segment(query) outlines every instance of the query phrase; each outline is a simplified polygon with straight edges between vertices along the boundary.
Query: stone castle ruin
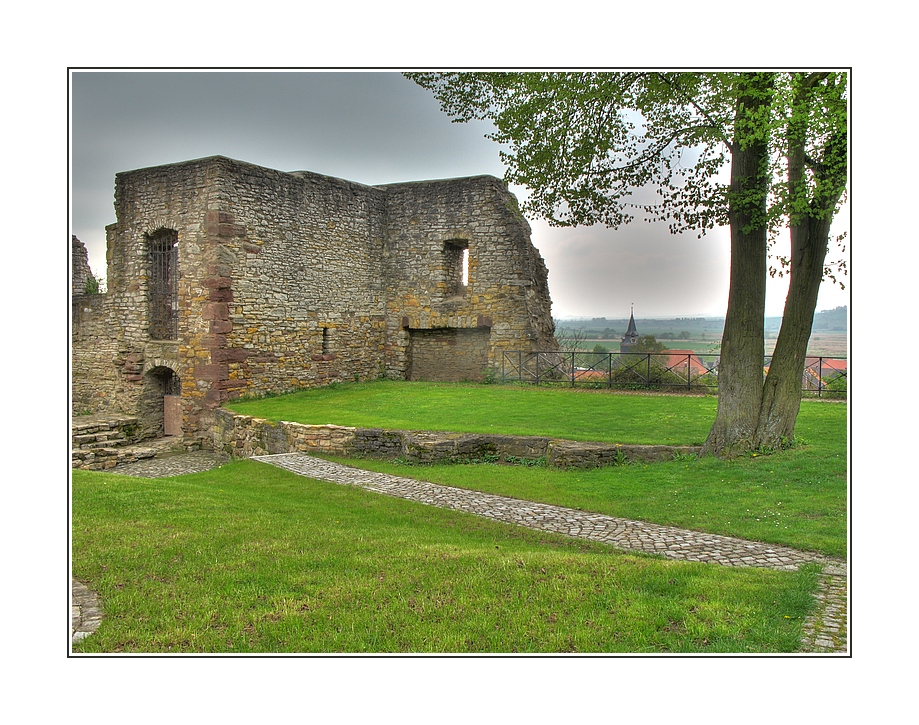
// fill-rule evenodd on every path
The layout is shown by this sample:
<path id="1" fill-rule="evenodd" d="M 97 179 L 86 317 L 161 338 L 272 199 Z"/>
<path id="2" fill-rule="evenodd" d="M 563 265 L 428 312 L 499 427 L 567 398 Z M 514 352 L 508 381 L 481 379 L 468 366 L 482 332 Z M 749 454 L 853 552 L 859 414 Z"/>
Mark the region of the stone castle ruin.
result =
<path id="1" fill-rule="evenodd" d="M 555 349 L 545 263 L 530 242 L 530 229 L 502 180 L 488 176 L 369 186 L 307 172 L 280 172 L 219 156 L 116 174 L 115 186 L 116 222 L 107 227 L 107 293 L 83 294 L 90 271 L 84 246 L 73 237 L 72 328 L 72 406 L 74 414 L 116 412 L 137 416 L 144 436 L 180 435 L 186 447 L 210 447 L 216 409 L 231 398 L 286 392 L 343 381 L 365 381 L 379 378 L 446 381 L 483 380 L 501 364 L 502 351 Z"/>

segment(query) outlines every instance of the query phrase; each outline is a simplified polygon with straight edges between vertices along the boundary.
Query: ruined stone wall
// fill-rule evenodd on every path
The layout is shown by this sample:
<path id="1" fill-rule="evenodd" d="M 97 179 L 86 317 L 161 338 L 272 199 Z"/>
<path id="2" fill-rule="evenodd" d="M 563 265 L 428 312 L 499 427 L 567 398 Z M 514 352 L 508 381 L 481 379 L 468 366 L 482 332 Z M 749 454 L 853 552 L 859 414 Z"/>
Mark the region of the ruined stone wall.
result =
<path id="1" fill-rule="evenodd" d="M 92 274 L 88 260 L 88 252 L 84 244 L 74 235 L 72 235 L 71 270 L 72 268 L 71 287 L 71 296 L 81 295 L 85 293 L 87 280 L 92 276 Z"/>
<path id="2" fill-rule="evenodd" d="M 87 414 L 110 410 L 120 410 L 124 401 L 124 382 L 113 361 L 119 358 L 119 353 L 108 296 L 103 294 L 93 295 L 78 294 L 71 297 L 71 381 L 72 411 L 77 414 Z"/>
<path id="3" fill-rule="evenodd" d="M 73 389 L 88 388 L 101 381 L 113 391 L 104 409 L 139 415 L 144 434 L 151 436 L 162 434 L 162 400 L 164 375 L 175 375 L 180 381 L 187 403 L 185 407 L 186 429 L 194 434 L 188 440 L 190 448 L 204 444 L 206 436 L 198 427 L 203 392 L 194 384 L 196 370 L 207 358 L 200 341 L 209 331 L 202 312 L 210 290 L 205 286 L 209 266 L 207 221 L 209 204 L 213 202 L 213 169 L 205 160 L 119 173 L 116 177 L 115 194 L 116 223 L 107 227 L 107 288 L 104 323 L 100 320 L 97 334 L 88 335 L 85 322 L 81 325 L 84 334 L 73 338 Z M 150 292 L 151 271 L 150 238 L 164 228 L 178 235 L 178 288 L 179 334 L 175 340 L 155 340 L 151 337 Z M 95 365 L 78 365 L 76 361 L 94 356 Z M 75 394 L 73 410 L 80 410 Z"/>
<path id="4" fill-rule="evenodd" d="M 329 425 L 312 425 L 289 422 L 275 422 L 222 410 L 217 411 L 214 441 L 215 450 L 234 458 L 290 453 L 314 453 L 386 460 L 401 459 L 422 464 L 453 463 L 487 460 L 508 462 L 543 461 L 549 466 L 566 469 L 587 469 L 621 464 L 625 462 L 644 463 L 670 461 L 676 456 L 698 455 L 700 446 L 623 445 L 612 443 L 583 442 L 536 436 L 374 429 Z"/>
<path id="5" fill-rule="evenodd" d="M 237 396 L 290 391 L 340 381 L 365 380 L 379 377 L 463 380 L 482 379 L 490 367 L 499 367 L 501 349 L 550 349 L 554 343 L 545 265 L 529 239 L 529 228 L 504 184 L 493 176 L 371 187 L 307 172 L 280 172 L 221 157 L 210 158 L 121 173 L 116 176 L 116 223 L 107 227 L 108 294 L 88 312 L 74 313 L 74 412 L 84 409 L 94 393 L 107 410 L 138 415 L 147 434 L 161 434 L 163 395 L 181 395 L 183 430 L 188 448 L 210 445 L 217 408 Z M 178 240 L 178 333 L 173 340 L 151 338 L 152 241 L 165 229 Z M 468 253 L 468 285 L 461 285 L 463 255 Z"/>
<path id="6" fill-rule="evenodd" d="M 491 333 L 490 329 L 485 327 L 472 329 L 456 328 L 441 328 L 410 330 L 409 356 L 406 374 L 407 380 L 442 381 L 465 381 L 482 382 L 489 367 L 488 355 L 491 347 L 490 343 Z"/>
<path id="7" fill-rule="evenodd" d="M 341 381 L 376 379 L 381 375 L 385 340 L 383 279 L 381 274 L 383 194 L 370 187 L 306 172 L 284 173 L 244 164 L 229 164 L 225 184 L 228 208 L 234 209 L 235 234 L 220 240 L 222 254 L 228 261 L 232 299 L 227 302 L 226 371 L 228 397 L 294 390 Z"/>
<path id="8" fill-rule="evenodd" d="M 139 380 L 141 355 L 133 356 L 119 344 L 120 327 L 116 322 L 112 296 L 105 294 L 85 294 L 86 282 L 93 274 L 88 262 L 88 254 L 85 246 L 76 236 L 72 236 L 71 333 L 71 394 L 72 410 L 79 414 L 91 414 L 106 411 L 117 411 L 133 407 L 135 399 L 131 390 L 133 381 Z"/>
<path id="9" fill-rule="evenodd" d="M 387 322 L 388 326 L 387 371 L 390 377 L 410 376 L 414 344 L 429 346 L 433 337 L 417 332 L 440 329 L 488 331 L 486 369 L 480 370 L 479 377 L 487 375 L 487 368 L 499 368 L 501 351 L 513 349 L 555 349 L 545 264 L 530 240 L 530 228 L 503 182 L 491 176 L 386 185 L 387 221 L 384 267 L 387 280 Z M 465 287 L 458 284 L 458 266 L 463 248 L 468 250 L 468 282 Z M 479 335 L 452 336 L 454 340 L 479 341 Z M 464 373 L 462 379 L 477 379 Z M 478 353 L 470 349 L 472 359 Z"/>

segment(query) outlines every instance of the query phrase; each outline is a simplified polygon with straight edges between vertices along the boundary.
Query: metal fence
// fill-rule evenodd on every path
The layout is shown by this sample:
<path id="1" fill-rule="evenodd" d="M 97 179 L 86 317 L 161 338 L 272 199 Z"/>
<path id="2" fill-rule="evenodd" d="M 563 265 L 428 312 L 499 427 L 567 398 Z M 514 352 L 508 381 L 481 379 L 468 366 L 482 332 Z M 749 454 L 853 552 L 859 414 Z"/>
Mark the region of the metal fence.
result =
<path id="1" fill-rule="evenodd" d="M 541 385 L 600 388 L 613 388 L 629 390 L 654 389 L 675 392 L 713 393 L 717 391 L 720 355 L 678 351 L 665 351 L 657 353 L 603 353 L 574 351 L 558 352 L 505 351 L 502 355 L 500 374 L 502 383 L 519 382 Z M 847 359 L 808 356 L 802 376 L 802 390 L 804 394 L 832 398 L 847 398 Z M 771 356 L 765 356 L 763 365 L 765 373 L 771 363 Z"/>

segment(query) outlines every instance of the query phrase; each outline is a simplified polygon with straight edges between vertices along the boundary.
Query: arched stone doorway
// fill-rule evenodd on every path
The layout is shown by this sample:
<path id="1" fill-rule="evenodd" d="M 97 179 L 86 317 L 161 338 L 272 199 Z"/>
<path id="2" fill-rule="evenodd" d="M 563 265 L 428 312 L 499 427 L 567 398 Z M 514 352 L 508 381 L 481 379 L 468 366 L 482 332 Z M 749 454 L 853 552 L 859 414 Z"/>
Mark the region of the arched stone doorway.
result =
<path id="1" fill-rule="evenodd" d="M 182 436 L 181 379 L 171 368 L 159 365 L 150 369 L 144 376 L 144 391 L 140 402 L 139 417 L 147 435 L 152 437 L 171 436 Z"/>

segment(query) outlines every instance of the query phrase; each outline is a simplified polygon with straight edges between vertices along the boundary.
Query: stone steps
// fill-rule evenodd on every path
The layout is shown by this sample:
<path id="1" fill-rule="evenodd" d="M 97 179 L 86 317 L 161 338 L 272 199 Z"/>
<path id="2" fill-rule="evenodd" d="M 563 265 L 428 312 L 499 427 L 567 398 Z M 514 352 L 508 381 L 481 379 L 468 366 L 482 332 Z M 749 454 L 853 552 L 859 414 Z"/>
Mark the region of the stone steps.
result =
<path id="1" fill-rule="evenodd" d="M 157 452 L 156 448 L 141 446 L 131 446 L 119 448 L 100 448 L 72 450 L 72 468 L 76 469 L 99 470 L 107 470 L 121 464 L 132 463 L 142 460 L 155 457 Z"/>
<path id="2" fill-rule="evenodd" d="M 102 432 L 77 435 L 72 435 L 72 449 L 90 449 L 109 446 L 129 445 L 129 441 L 123 433 L 119 431 L 102 431 Z"/>
<path id="3" fill-rule="evenodd" d="M 117 465 L 154 457 L 158 449 L 148 442 L 140 443 L 140 428 L 137 417 L 121 414 L 100 414 L 87 416 L 77 416 L 72 419 L 71 432 L 71 452 L 72 468 L 80 468 L 92 470 L 103 470 L 113 468 Z"/>
<path id="4" fill-rule="evenodd" d="M 138 442 L 140 429 L 137 417 L 117 414 L 99 414 L 88 416 L 77 416 L 72 419 L 71 432 L 72 449 L 88 449 L 108 447 L 126 446 Z"/>

